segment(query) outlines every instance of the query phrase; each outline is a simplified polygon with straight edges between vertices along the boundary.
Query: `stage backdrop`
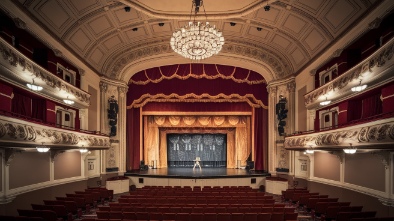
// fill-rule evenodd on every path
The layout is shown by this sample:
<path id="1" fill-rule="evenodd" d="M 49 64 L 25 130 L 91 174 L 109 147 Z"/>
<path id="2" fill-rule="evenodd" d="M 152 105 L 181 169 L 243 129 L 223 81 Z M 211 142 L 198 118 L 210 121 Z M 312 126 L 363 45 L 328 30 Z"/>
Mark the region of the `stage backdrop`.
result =
<path id="1" fill-rule="evenodd" d="M 140 159 L 159 159 L 161 166 L 167 166 L 167 150 L 165 142 L 167 133 L 173 129 L 172 133 L 206 133 L 222 133 L 222 129 L 227 135 L 228 142 L 231 138 L 233 147 L 227 142 L 227 165 L 235 166 L 235 160 L 241 158 L 244 166 L 249 152 L 255 162 L 255 170 L 263 170 L 267 168 L 266 154 L 267 150 L 267 136 L 268 120 L 267 102 L 268 98 L 265 80 L 260 74 L 246 69 L 235 67 L 210 64 L 183 64 L 152 68 L 137 73 L 129 80 L 129 89 L 127 95 L 127 160 L 126 164 L 128 170 L 139 169 Z M 250 123 L 241 129 L 234 126 L 227 128 L 213 125 L 209 127 L 200 123 L 194 128 L 186 126 L 183 121 L 176 125 L 179 116 L 185 116 L 195 117 L 199 119 L 213 119 L 217 116 L 223 116 L 227 119 L 233 116 L 248 116 Z M 149 128 L 149 117 L 164 116 L 174 117 L 172 124 L 168 127 L 160 126 L 155 129 Z M 187 130 L 196 130 L 191 132 Z M 186 130 L 181 132 L 178 130 Z"/>
<path id="2" fill-rule="evenodd" d="M 226 134 L 188 134 L 190 133 L 182 134 L 167 134 L 167 149 L 168 167 L 194 167 L 194 161 L 198 156 L 200 159 L 200 165 L 203 167 L 226 167 L 227 158 L 226 151 L 227 149 L 226 144 L 227 138 Z"/>

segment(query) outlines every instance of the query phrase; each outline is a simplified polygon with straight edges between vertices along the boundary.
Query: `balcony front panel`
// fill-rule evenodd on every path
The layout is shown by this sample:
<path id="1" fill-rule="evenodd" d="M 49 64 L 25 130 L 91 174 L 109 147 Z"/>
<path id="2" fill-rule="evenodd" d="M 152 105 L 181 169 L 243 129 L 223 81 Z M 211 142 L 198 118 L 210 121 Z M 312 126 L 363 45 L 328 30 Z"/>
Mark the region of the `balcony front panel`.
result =
<path id="1" fill-rule="evenodd" d="M 78 149 L 82 147 L 93 150 L 94 149 L 107 149 L 110 145 L 110 140 L 108 136 L 85 133 L 75 131 L 52 127 L 4 116 L 0 116 L 0 147 L 13 148 L 35 148 L 35 147 L 43 144 L 49 147 L 62 150 L 69 149 Z"/>
<path id="2" fill-rule="evenodd" d="M 350 144 L 358 149 L 371 149 L 394 150 L 394 118 L 387 118 L 389 119 L 384 119 L 352 126 L 313 133 L 290 136 L 285 138 L 284 145 L 285 149 L 298 150 L 302 150 L 311 148 L 327 150 L 332 150 L 349 148 Z"/>

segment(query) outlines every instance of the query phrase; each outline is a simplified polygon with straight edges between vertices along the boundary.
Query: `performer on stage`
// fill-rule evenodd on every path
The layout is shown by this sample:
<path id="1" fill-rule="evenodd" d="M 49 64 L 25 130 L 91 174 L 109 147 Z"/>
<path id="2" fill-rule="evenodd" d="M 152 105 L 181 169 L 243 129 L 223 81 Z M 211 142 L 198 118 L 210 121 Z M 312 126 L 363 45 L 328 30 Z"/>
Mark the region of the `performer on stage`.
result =
<path id="1" fill-rule="evenodd" d="M 192 161 L 196 162 L 194 164 L 193 171 L 197 165 L 201 171 L 201 167 L 199 161 L 200 163 L 200 157 L 196 157 L 196 159 Z"/>

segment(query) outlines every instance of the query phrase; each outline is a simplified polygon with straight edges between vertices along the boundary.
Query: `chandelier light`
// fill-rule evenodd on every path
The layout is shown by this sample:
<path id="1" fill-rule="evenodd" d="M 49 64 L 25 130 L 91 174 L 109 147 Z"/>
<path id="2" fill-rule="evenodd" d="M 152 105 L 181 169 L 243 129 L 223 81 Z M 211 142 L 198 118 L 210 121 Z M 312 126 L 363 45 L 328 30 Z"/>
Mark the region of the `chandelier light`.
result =
<path id="1" fill-rule="evenodd" d="M 177 53 L 184 57 L 192 60 L 199 61 L 203 59 L 208 58 L 220 52 L 224 43 L 224 38 L 221 33 L 216 27 L 209 24 L 209 22 L 196 22 L 197 13 L 198 13 L 201 6 L 204 8 L 204 13 L 206 18 L 205 9 L 203 5 L 203 0 L 192 0 L 192 8 L 191 12 L 190 19 L 191 20 L 193 8 L 194 10 L 194 16 L 193 21 L 191 21 L 186 25 L 180 29 L 175 31 L 172 36 L 170 42 L 171 48 Z"/>
<path id="2" fill-rule="evenodd" d="M 37 146 L 36 149 L 38 152 L 43 153 L 47 152 L 51 149 L 50 148 L 44 145 L 44 144 L 43 142 L 41 146 Z"/>

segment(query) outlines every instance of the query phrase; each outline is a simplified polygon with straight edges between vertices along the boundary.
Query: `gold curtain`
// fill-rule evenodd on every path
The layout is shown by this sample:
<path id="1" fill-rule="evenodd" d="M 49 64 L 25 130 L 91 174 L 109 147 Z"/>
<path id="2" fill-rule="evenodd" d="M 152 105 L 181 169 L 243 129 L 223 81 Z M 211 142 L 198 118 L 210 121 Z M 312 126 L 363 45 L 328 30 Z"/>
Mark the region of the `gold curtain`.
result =
<path id="1" fill-rule="evenodd" d="M 151 164 L 151 160 L 157 160 L 157 164 L 158 168 L 167 168 L 167 133 L 227 133 L 227 168 L 236 168 L 236 164 L 237 160 L 241 160 L 241 165 L 245 165 L 248 157 L 251 152 L 251 131 L 250 124 L 246 123 L 250 121 L 250 116 L 144 116 L 144 159 L 147 164 Z"/>

